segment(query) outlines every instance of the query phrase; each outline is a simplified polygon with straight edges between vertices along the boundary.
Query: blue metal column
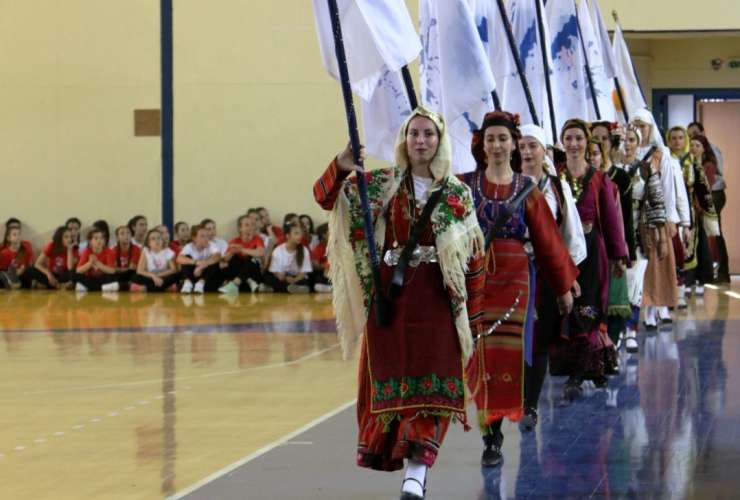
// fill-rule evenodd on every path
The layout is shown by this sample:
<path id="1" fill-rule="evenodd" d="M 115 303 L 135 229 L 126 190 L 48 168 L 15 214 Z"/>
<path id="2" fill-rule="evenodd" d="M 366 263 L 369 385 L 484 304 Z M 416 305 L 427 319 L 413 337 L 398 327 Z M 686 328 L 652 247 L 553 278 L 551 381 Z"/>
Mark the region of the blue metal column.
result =
<path id="1" fill-rule="evenodd" d="M 173 187 L 174 171 L 173 124 L 173 109 L 174 105 L 173 92 L 173 27 L 172 0 L 160 0 L 161 44 L 161 146 L 162 170 L 161 181 L 162 223 L 166 225 L 172 230 L 174 222 L 174 191 Z"/>

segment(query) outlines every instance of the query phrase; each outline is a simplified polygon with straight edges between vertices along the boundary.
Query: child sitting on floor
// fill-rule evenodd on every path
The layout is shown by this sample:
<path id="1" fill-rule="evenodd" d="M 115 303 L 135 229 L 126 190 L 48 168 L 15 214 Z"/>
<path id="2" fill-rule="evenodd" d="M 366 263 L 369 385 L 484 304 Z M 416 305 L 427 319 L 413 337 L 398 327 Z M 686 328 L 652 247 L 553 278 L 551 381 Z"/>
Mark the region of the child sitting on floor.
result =
<path id="1" fill-rule="evenodd" d="M 73 233 L 67 226 L 60 226 L 55 231 L 51 242 L 46 245 L 36 261 L 34 267 L 30 270 L 32 279 L 40 286 L 50 289 L 69 289 L 74 285 L 74 272 L 79 256 Z"/>
<path id="2" fill-rule="evenodd" d="M 115 257 L 114 251 L 105 245 L 106 237 L 102 229 L 95 227 L 88 233 L 88 246 L 82 253 L 76 269 L 75 279 L 76 283 L 75 290 L 79 292 L 96 291 L 110 292 L 119 290 L 119 284 L 116 280 Z"/>
<path id="3" fill-rule="evenodd" d="M 175 252 L 165 245 L 162 234 L 157 228 L 147 232 L 146 245 L 143 249 L 138 263 L 136 275 L 132 279 L 131 292 L 159 292 L 167 290 L 176 291 L 179 278 L 175 262 Z"/>
<path id="4" fill-rule="evenodd" d="M 209 231 L 205 228 L 197 225 L 192 228 L 191 234 L 193 241 L 185 246 L 175 261 L 181 266 L 181 272 L 185 280 L 181 289 L 182 294 L 196 293 L 201 294 L 207 291 L 216 291 L 221 284 L 223 276 L 219 266 L 221 254 L 215 244 L 209 242 Z"/>

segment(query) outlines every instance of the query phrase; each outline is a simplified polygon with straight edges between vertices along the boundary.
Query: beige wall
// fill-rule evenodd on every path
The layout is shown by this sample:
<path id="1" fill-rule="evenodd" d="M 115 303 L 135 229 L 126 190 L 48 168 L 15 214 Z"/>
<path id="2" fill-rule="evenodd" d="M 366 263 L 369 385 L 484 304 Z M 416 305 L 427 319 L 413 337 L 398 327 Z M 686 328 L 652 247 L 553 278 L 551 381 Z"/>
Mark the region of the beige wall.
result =
<path id="1" fill-rule="evenodd" d="M 159 106 L 159 32 L 157 3 L 147 0 L 108 1 L 78 0 L 63 2 L 52 0 L 0 0 L 0 161 L 0 220 L 15 215 L 25 222 L 25 235 L 38 242 L 71 215 L 79 216 L 87 225 L 95 218 L 106 218 L 113 224 L 121 223 L 134 212 L 140 212 L 151 218 L 157 217 L 160 209 L 159 144 L 157 138 L 133 138 L 133 108 Z"/>
<path id="2" fill-rule="evenodd" d="M 1 170 L 0 220 L 15 214 L 25 221 L 32 237 L 45 238 L 68 215 L 78 215 L 88 224 L 95 218 L 106 218 L 115 226 L 139 211 L 158 223 L 161 211 L 159 138 L 133 138 L 133 109 L 159 107 L 159 10 L 155 0 L 23 0 L 0 0 L 0 166 Z M 270 207 L 277 222 L 287 211 L 308 212 L 321 222 L 325 216 L 311 199 L 311 184 L 347 137 L 339 86 L 326 75 L 321 65 L 309 0 L 175 0 L 175 218 L 195 222 L 208 215 L 217 221 L 226 237 L 232 234 L 235 218 L 249 206 L 264 205 Z M 630 40 L 643 81 L 650 86 L 740 86 L 733 73 L 714 74 L 708 66 L 709 58 L 729 56 L 738 46 L 738 37 L 694 41 Z M 634 20 L 661 25 L 664 17 L 678 26 L 682 21 L 684 8 L 666 10 L 661 18 L 645 15 Z M 626 29 L 641 28 L 627 18 L 627 9 L 619 7 Z M 639 2 L 645 9 L 677 2 Z M 407 0 L 413 19 L 417 18 L 417 0 Z M 620 2 L 601 1 L 605 13 Z M 695 17 L 703 24 L 706 7 Z M 739 9 L 735 1 L 724 13 Z M 683 61 L 676 60 L 679 46 Z"/>
<path id="3" fill-rule="evenodd" d="M 616 10 L 619 15 L 620 23 L 625 31 L 673 31 L 696 30 L 735 30 L 740 29 L 740 3 L 736 0 L 702 0 L 698 2 L 694 0 L 599 0 L 599 4 L 604 15 L 609 29 L 613 29 L 615 24 L 611 16 L 611 11 Z"/>

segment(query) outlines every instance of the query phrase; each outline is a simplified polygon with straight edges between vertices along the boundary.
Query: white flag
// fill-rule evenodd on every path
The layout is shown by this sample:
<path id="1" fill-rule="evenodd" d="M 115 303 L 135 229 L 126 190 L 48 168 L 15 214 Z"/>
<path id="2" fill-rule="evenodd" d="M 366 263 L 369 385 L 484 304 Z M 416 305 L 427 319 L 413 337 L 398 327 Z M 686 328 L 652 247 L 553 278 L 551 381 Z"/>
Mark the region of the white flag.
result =
<path id="1" fill-rule="evenodd" d="M 460 173 L 475 169 L 475 162 L 470 151 L 472 132 L 479 127 L 486 112 L 493 109 L 491 93 L 495 86 L 494 78 L 467 0 L 420 0 L 420 28 L 422 43 L 421 88 L 422 103 L 431 109 L 441 112 L 446 119 L 453 149 L 453 173 Z"/>
<path id="2" fill-rule="evenodd" d="M 398 132 L 403 122 L 411 112 L 410 102 L 407 93 L 400 71 L 392 71 L 386 68 L 379 81 L 370 101 L 361 100 L 364 135 L 364 142 L 367 153 L 379 159 L 389 162 L 395 161 L 395 143 Z"/>
<path id="3" fill-rule="evenodd" d="M 518 47 L 519 54 L 540 124 L 545 130 L 548 143 L 553 145 L 552 129 L 549 123 L 549 110 L 540 32 L 537 20 L 537 9 L 536 2 L 540 3 L 541 11 L 544 17 L 545 10 L 541 0 L 511 0 L 509 4 L 509 17 L 511 21 L 513 33 Z M 520 108 L 523 104 L 525 108 L 515 110 L 520 114 L 522 124 L 533 123 L 525 98 L 523 90 L 518 98 Z M 552 68 L 552 59 L 550 53 L 546 51 L 548 67 Z M 546 26 L 544 40 L 549 40 Z M 503 25 L 498 28 L 503 31 Z"/>
<path id="4" fill-rule="evenodd" d="M 616 121 L 616 111 L 612 101 L 613 79 L 607 76 L 606 66 L 604 62 L 604 54 L 595 28 L 585 0 L 581 0 L 578 7 L 578 19 L 580 26 L 580 32 L 585 48 L 595 94 L 600 114 L 600 118 L 597 116 L 592 93 L 587 80 L 586 95 L 589 105 L 589 120 L 599 120 Z"/>
<path id="5" fill-rule="evenodd" d="M 499 10 L 495 4 L 495 0 L 469 0 L 470 6 L 479 35 L 488 59 L 495 82 L 495 89 L 501 102 L 503 110 L 520 113 L 520 101 L 513 99 L 506 99 L 508 94 L 519 90 L 519 94 L 523 96 L 519 79 L 503 26 Z M 524 107 L 521 111 L 526 111 L 526 101 Z"/>
<path id="6" fill-rule="evenodd" d="M 616 78 L 618 79 L 627 114 L 631 118 L 634 113 L 640 109 L 648 108 L 642 93 L 632 62 L 630 54 L 622 33 L 621 28 L 618 24 L 613 37 L 613 48 Z M 622 119 L 621 108 L 618 118 Z"/>
<path id="7" fill-rule="evenodd" d="M 615 75 L 615 68 L 613 51 L 606 26 L 601 11 L 598 0 L 590 0 L 590 8 L 593 24 L 595 28 L 604 66 L 604 70 L 606 75 L 609 79 L 613 79 Z"/>
<path id="8" fill-rule="evenodd" d="M 387 69 L 397 71 L 417 57 L 421 49 L 419 38 L 405 4 L 404 0 L 337 0 L 338 7 L 349 74 L 353 91 L 365 100 L 369 100 L 377 87 L 380 79 Z M 313 0 L 315 20 L 324 66 L 333 77 L 338 79 L 339 75 L 330 16 L 326 0 Z"/>
<path id="9" fill-rule="evenodd" d="M 558 134 L 566 120 L 574 118 L 588 119 L 588 104 L 585 98 L 586 86 L 584 70 L 584 64 L 578 30 L 574 0 L 549 0 L 546 5 L 547 21 L 551 38 L 550 43 L 551 54 L 553 61 L 553 69 L 551 81 L 553 90 L 555 112 Z"/>

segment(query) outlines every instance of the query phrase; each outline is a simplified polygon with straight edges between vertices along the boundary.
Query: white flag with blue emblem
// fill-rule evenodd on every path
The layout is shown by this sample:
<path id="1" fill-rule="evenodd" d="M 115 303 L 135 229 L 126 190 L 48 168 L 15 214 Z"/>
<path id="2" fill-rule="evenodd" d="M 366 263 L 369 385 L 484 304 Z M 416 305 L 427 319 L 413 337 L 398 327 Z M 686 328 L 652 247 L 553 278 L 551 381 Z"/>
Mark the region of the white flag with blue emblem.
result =
<path id="1" fill-rule="evenodd" d="M 550 48 L 553 64 L 551 81 L 553 90 L 555 114 L 557 123 L 557 130 L 560 131 L 566 120 L 574 118 L 588 119 L 588 103 L 584 95 L 587 90 L 584 71 L 584 62 L 580 42 L 574 0 L 549 0 L 546 5 L 546 15 L 551 39 Z"/>
<path id="2" fill-rule="evenodd" d="M 526 111 L 526 101 L 519 102 L 516 98 L 515 92 L 519 89 L 519 95 L 523 96 L 515 64 L 506 37 L 499 11 L 495 4 L 495 0 L 468 0 L 477 30 L 488 59 L 495 82 L 495 89 L 501 102 L 502 108 L 513 112 Z M 521 109 L 522 103 L 525 107 Z M 512 97 L 508 97 L 511 93 Z"/>
<path id="3" fill-rule="evenodd" d="M 404 120 L 411 114 L 411 107 L 403 79 L 400 71 L 391 71 L 386 67 L 369 102 L 361 100 L 362 117 L 364 132 L 364 143 L 367 153 L 379 159 L 389 162 L 395 161 L 395 142 L 400 128 Z"/>
<path id="4" fill-rule="evenodd" d="M 604 66 L 604 70 L 606 75 L 609 79 L 613 79 L 615 75 L 615 67 L 613 51 L 611 43 L 604 19 L 602 15 L 598 0 L 590 0 L 590 11 L 593 24 L 595 28 Z"/>
<path id="5" fill-rule="evenodd" d="M 545 10 L 541 0 L 511 0 L 508 8 L 511 21 L 513 34 L 516 41 L 521 61 L 539 120 L 540 124 L 545 130 L 549 144 L 554 144 L 550 125 L 548 100 L 546 88 L 544 64 L 537 18 L 537 9 L 536 2 L 540 3 L 541 11 L 544 15 Z M 523 90 L 521 90 L 519 100 L 521 109 L 515 110 L 520 114 L 522 124 L 533 123 L 526 102 Z M 552 68 L 552 60 L 548 50 L 546 53 L 548 66 Z M 549 40 L 546 24 L 545 29 L 544 39 Z"/>
<path id="6" fill-rule="evenodd" d="M 600 120 L 616 121 L 616 110 L 612 101 L 613 77 L 608 76 L 607 65 L 602 47 L 590 14 L 586 0 L 581 0 L 578 7 L 578 18 L 580 25 L 581 33 L 592 78 L 593 85 L 600 114 Z M 586 95 L 589 105 L 589 120 L 598 120 L 591 92 L 587 84 Z"/>
<path id="7" fill-rule="evenodd" d="M 631 119 L 634 113 L 640 109 L 647 109 L 647 104 L 643 96 L 632 62 L 630 54 L 622 33 L 621 27 L 618 24 L 613 37 L 613 48 L 616 78 L 619 82 L 624 103 L 627 113 Z"/>
<path id="8" fill-rule="evenodd" d="M 473 131 L 479 127 L 486 112 L 493 110 L 491 93 L 495 87 L 495 81 L 469 5 L 466 0 L 420 0 L 420 29 L 422 44 L 421 75 L 421 98 L 424 105 L 443 114 L 446 120 L 453 148 L 453 173 L 472 171 L 476 165 L 470 150 Z"/>
<path id="9" fill-rule="evenodd" d="M 370 100 L 386 70 L 397 71 L 416 58 L 421 49 L 419 38 L 405 4 L 404 0 L 337 0 L 349 75 L 353 91 L 365 100 Z M 337 80 L 339 76 L 330 17 L 327 0 L 313 0 L 315 21 L 323 63 L 328 72 Z"/>

